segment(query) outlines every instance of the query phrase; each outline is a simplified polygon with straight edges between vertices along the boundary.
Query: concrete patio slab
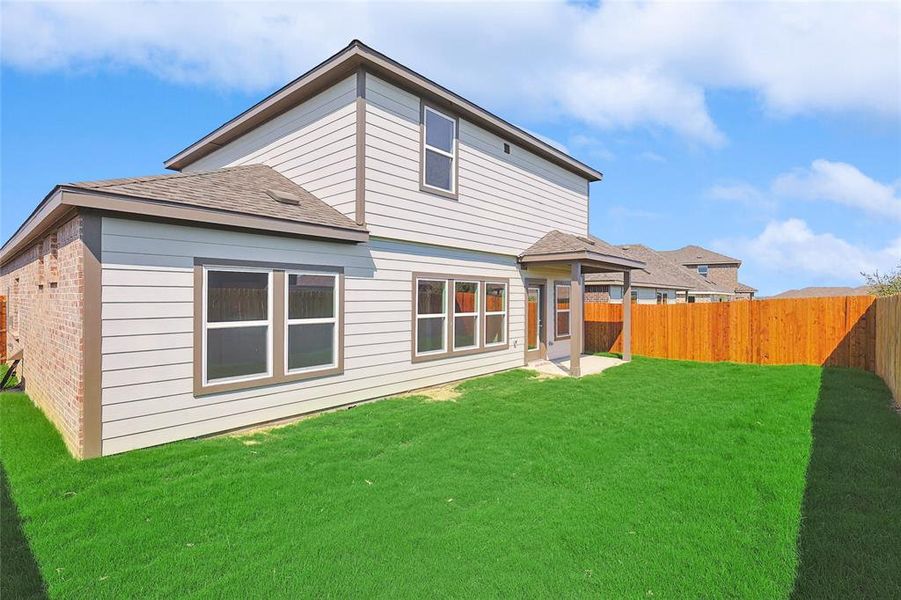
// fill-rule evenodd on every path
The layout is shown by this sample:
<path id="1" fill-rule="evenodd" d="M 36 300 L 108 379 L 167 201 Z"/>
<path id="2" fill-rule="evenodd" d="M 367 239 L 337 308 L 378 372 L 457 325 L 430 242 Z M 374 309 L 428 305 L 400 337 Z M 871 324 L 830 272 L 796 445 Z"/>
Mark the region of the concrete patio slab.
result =
<path id="1" fill-rule="evenodd" d="M 611 357 L 588 355 L 582 355 L 580 360 L 581 366 L 581 376 L 591 375 L 599 373 L 607 369 L 621 365 L 626 363 L 626 361 Z M 565 377 L 570 376 L 570 359 L 557 359 L 555 360 L 546 360 L 536 361 L 528 364 L 527 368 L 535 370 L 544 376 Z"/>

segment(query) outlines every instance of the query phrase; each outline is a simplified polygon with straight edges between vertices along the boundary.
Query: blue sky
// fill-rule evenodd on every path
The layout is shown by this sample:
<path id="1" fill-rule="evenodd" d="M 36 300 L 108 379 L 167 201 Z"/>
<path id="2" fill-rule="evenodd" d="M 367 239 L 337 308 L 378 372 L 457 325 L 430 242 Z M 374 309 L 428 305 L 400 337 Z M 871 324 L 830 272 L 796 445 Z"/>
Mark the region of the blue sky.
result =
<path id="1" fill-rule="evenodd" d="M 860 285 L 859 270 L 889 269 L 901 260 L 901 15 L 896 4 L 643 3 L 577 4 L 554 3 L 434 4 L 416 9 L 408 4 L 350 4 L 339 10 L 321 4 L 4 4 L 2 10 L 2 214 L 2 237 L 6 240 L 55 183 L 163 172 L 163 160 L 337 50 L 356 37 L 513 122 L 547 138 L 606 174 L 603 182 L 592 185 L 591 233 L 615 243 L 639 242 L 664 250 L 695 242 L 743 258 L 741 279 L 768 294 L 806 285 Z"/>

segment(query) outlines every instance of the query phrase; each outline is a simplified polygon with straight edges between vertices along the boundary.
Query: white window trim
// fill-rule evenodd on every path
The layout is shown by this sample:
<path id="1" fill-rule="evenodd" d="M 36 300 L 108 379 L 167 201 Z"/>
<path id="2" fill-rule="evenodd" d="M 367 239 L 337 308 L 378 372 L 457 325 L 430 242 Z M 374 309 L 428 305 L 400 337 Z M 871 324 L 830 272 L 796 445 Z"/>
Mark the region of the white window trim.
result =
<path id="1" fill-rule="evenodd" d="M 483 326 L 485 330 L 485 337 L 486 343 L 483 345 L 487 348 L 501 346 L 507 343 L 508 297 L 508 287 L 507 283 L 493 282 L 488 281 L 485 285 L 485 322 Z M 497 316 L 504 315 L 502 330 L 503 338 L 501 342 L 487 343 L 487 324 L 489 316 Z M 503 298 L 504 300 L 504 307 L 502 311 L 488 311 L 487 294 L 488 285 L 502 286 L 504 290 Z"/>
<path id="2" fill-rule="evenodd" d="M 457 186 L 456 176 L 457 150 L 457 121 L 453 117 L 432 108 L 426 104 L 423 114 L 423 138 L 421 185 L 429 189 L 445 193 L 455 194 Z M 451 159 L 450 170 L 450 178 L 451 184 L 450 189 L 443 188 L 428 184 L 426 180 L 427 167 L 426 150 L 429 150 Z M 451 122 L 452 130 L 451 142 L 452 146 L 452 151 L 448 152 L 442 149 L 429 145 L 427 141 L 428 137 L 427 132 L 427 116 L 429 111 Z"/>
<path id="3" fill-rule="evenodd" d="M 572 297 L 570 284 L 555 284 L 554 306 L 555 314 L 554 326 L 555 330 L 555 337 L 561 337 L 565 338 L 571 336 L 571 331 L 572 327 L 571 316 Z M 570 291 L 570 308 L 566 309 L 559 309 L 558 306 L 557 296 L 559 288 L 564 288 Z M 568 328 L 566 333 L 560 333 L 558 330 L 558 321 L 557 316 L 562 313 L 566 313 L 568 322 Z"/>
<path id="4" fill-rule="evenodd" d="M 251 381 L 273 377 L 273 354 L 272 350 L 273 334 L 273 269 L 230 266 L 218 266 L 211 264 L 203 266 L 202 323 L 202 382 L 204 386 Z M 263 273 L 267 274 L 267 320 L 241 321 L 233 321 L 209 323 L 208 318 L 209 289 L 208 282 L 209 271 L 224 272 L 240 272 Z M 267 326 L 266 351 L 266 363 L 267 367 L 264 373 L 210 380 L 208 376 L 208 339 L 207 330 L 212 329 L 232 329 Z"/>
<path id="5" fill-rule="evenodd" d="M 697 267 L 697 271 L 699 275 L 705 278 L 707 278 L 709 273 L 709 265 L 698 265 Z M 702 267 L 704 271 L 702 274 Z"/>
<path id="6" fill-rule="evenodd" d="M 284 306 L 285 318 L 284 341 L 284 372 L 288 375 L 313 372 L 337 368 L 339 336 L 338 325 L 340 285 L 338 273 L 318 271 L 302 271 L 292 270 L 285 272 L 284 289 Z M 291 319 L 289 315 L 290 310 L 289 299 L 290 279 L 291 275 L 327 276 L 332 277 L 334 282 L 333 305 L 333 317 L 326 318 Z M 332 363 L 294 369 L 289 369 L 289 330 L 291 325 L 316 324 L 323 324 L 326 323 L 333 323 L 333 334 Z"/>
<path id="7" fill-rule="evenodd" d="M 437 278 L 416 278 L 416 284 L 415 304 L 413 307 L 416 317 L 416 329 L 414 332 L 414 354 L 416 357 L 442 354 L 447 352 L 448 342 L 447 338 L 448 322 L 448 294 L 449 280 Z M 418 291 L 420 282 L 439 282 L 444 284 L 442 301 L 443 313 L 428 313 L 424 315 L 419 313 Z M 442 333 L 442 346 L 440 349 L 424 352 L 420 352 L 418 346 L 418 333 L 420 320 L 425 319 L 437 319 L 442 318 L 443 324 L 441 329 Z"/>
<path id="8" fill-rule="evenodd" d="M 480 281 L 462 280 L 454 280 L 454 284 L 453 319 L 454 317 L 453 326 L 454 330 L 453 351 L 462 351 L 480 348 L 480 341 L 481 325 L 480 321 L 481 297 L 482 286 Z M 474 284 L 476 285 L 476 303 L 474 312 L 456 312 L 456 288 L 457 284 Z M 465 346 L 456 346 L 456 317 L 475 317 L 474 338 L 474 344 Z"/>

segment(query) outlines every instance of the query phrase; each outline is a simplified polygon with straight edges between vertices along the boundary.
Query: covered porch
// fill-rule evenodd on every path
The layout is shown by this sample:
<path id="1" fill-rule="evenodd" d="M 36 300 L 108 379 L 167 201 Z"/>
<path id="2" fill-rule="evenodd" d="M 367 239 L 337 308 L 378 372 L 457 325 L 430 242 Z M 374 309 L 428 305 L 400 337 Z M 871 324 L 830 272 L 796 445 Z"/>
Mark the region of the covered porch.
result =
<path id="1" fill-rule="evenodd" d="M 590 273 L 622 273 L 624 285 L 623 297 L 631 298 L 631 271 L 645 267 L 643 262 L 627 255 L 619 249 L 597 238 L 576 236 L 555 230 L 547 234 L 522 254 L 519 258 L 526 285 L 526 339 L 525 358 L 527 364 L 534 364 L 549 371 L 555 370 L 576 377 L 589 373 L 583 366 L 583 360 L 588 367 L 589 358 L 584 356 L 584 275 Z M 631 302 L 623 302 L 623 362 L 631 361 Z M 591 372 L 598 372 L 615 364 L 608 362 L 618 360 L 597 361 L 598 357 L 590 357 Z M 564 355 L 560 352 L 568 343 L 568 350 Z"/>

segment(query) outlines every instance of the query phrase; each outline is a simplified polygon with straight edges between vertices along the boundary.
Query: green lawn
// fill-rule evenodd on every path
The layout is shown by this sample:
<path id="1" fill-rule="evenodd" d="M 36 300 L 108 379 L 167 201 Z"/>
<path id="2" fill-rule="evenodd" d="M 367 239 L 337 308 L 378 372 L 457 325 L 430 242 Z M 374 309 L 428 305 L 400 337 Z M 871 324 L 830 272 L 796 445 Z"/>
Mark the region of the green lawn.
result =
<path id="1" fill-rule="evenodd" d="M 323 416 L 252 437 L 191 441 L 84 462 L 70 460 L 58 435 L 24 395 L 7 393 L 0 401 L 0 460 L 3 466 L 2 543 L 2 597 L 182 597 L 455 597 L 758 598 L 901 597 L 901 422 L 880 379 L 856 370 L 687 363 L 637 358 L 632 364 L 579 380 L 535 380 L 524 370 L 468 381 L 456 402 L 433 402 L 418 398 L 387 400 Z"/>

